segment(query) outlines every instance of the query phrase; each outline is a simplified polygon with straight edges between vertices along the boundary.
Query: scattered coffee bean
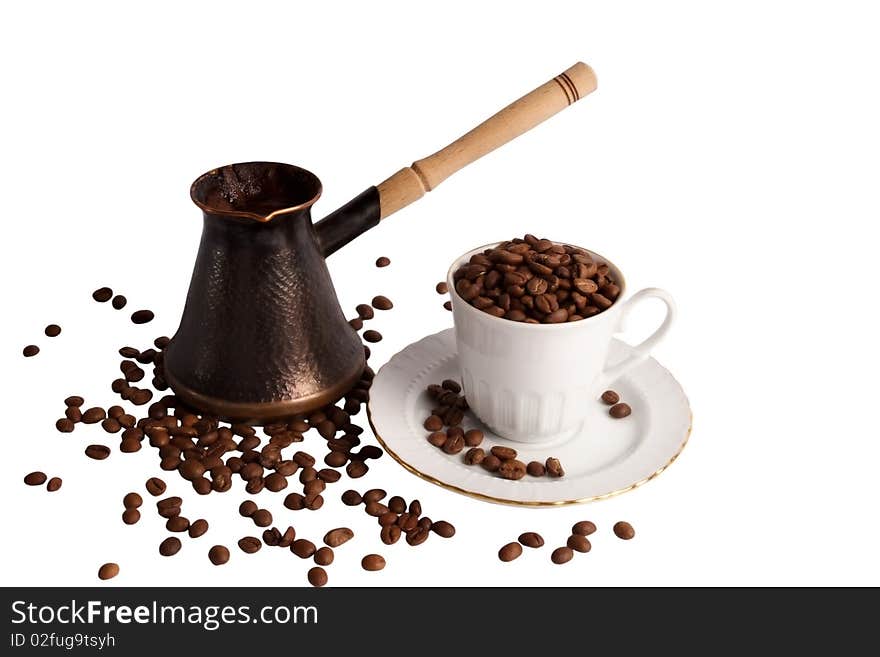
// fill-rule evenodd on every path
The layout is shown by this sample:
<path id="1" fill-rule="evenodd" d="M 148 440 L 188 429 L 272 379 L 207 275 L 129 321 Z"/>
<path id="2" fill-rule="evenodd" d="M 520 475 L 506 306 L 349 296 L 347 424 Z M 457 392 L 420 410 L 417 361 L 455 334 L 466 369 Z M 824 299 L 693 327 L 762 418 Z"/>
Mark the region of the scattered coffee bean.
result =
<path id="1" fill-rule="evenodd" d="M 322 587 L 327 584 L 328 578 L 326 571 L 321 566 L 315 566 L 308 571 L 307 578 L 310 584 L 314 587 Z"/>
<path id="2" fill-rule="evenodd" d="M 123 497 L 123 504 L 124 508 L 128 509 L 132 509 L 139 508 L 143 503 L 142 496 L 135 492 L 130 492 Z"/>
<path id="3" fill-rule="evenodd" d="M 40 350 L 38 346 L 34 345 L 29 345 L 24 348 L 22 352 L 25 357 L 32 357 L 38 354 Z"/>
<path id="4" fill-rule="evenodd" d="M 484 439 L 484 435 L 482 431 L 477 429 L 472 429 L 467 431 L 464 435 L 464 439 L 466 446 L 471 447 L 476 447 L 480 445 Z"/>
<path id="5" fill-rule="evenodd" d="M 635 531 L 630 523 L 623 521 L 618 521 L 613 527 L 614 534 L 619 538 L 623 540 L 631 540 L 635 535 Z"/>
<path id="6" fill-rule="evenodd" d="M 210 548 L 208 555 L 212 564 L 217 565 L 223 565 L 229 561 L 230 555 L 228 548 L 222 545 L 215 545 Z"/>
<path id="7" fill-rule="evenodd" d="M 271 512 L 265 509 L 259 509 L 250 516 L 256 526 L 261 527 L 267 527 L 272 524 L 272 516 Z"/>
<path id="8" fill-rule="evenodd" d="M 315 544 L 307 539 L 296 539 L 290 547 L 290 550 L 297 556 L 303 559 L 306 559 L 311 557 L 317 552 Z"/>
<path id="9" fill-rule="evenodd" d="M 393 304 L 390 299 L 382 295 L 376 295 L 372 300 L 371 305 L 378 310 L 384 311 L 393 308 Z"/>
<path id="10" fill-rule="evenodd" d="M 350 478 L 359 478 L 363 476 L 367 473 L 369 469 L 367 465 L 360 461 L 352 461 L 346 468 L 346 472 Z"/>
<path id="11" fill-rule="evenodd" d="M 392 263 L 389 258 L 382 256 L 377 259 L 375 263 L 376 267 L 383 268 L 388 266 Z"/>
<path id="12" fill-rule="evenodd" d="M 386 565 L 386 560 L 381 555 L 375 554 L 368 554 L 362 558 L 361 563 L 363 569 L 367 571 L 378 571 L 383 569 Z"/>
<path id="13" fill-rule="evenodd" d="M 450 538 L 454 536 L 456 532 L 455 527 L 450 523 L 444 520 L 442 520 L 432 523 L 430 529 L 443 538 Z"/>
<path id="14" fill-rule="evenodd" d="M 593 522 L 589 521 L 579 521 L 572 526 L 572 533 L 577 535 L 586 536 L 593 534 L 596 530 L 596 526 Z"/>
<path id="15" fill-rule="evenodd" d="M 516 459 L 517 455 L 517 451 L 513 448 L 497 445 L 491 448 L 491 453 L 503 461 L 505 460 Z"/>
<path id="16" fill-rule="evenodd" d="M 480 464 L 482 468 L 490 472 L 497 472 L 502 464 L 501 459 L 491 453 L 486 455 Z"/>
<path id="17" fill-rule="evenodd" d="M 102 427 L 106 432 L 111 434 L 119 432 L 122 428 L 120 424 L 117 419 L 111 418 L 105 418 L 102 422 Z"/>
<path id="18" fill-rule="evenodd" d="M 166 485 L 164 481 L 160 478 L 152 477 L 146 481 L 145 488 L 151 495 L 155 496 L 159 496 L 163 494 L 166 489 Z"/>
<path id="19" fill-rule="evenodd" d="M 278 536 L 278 546 L 284 548 L 289 548 L 295 540 L 296 536 L 295 530 L 291 525 L 284 532 Z M 279 530 L 277 528 L 273 528 L 273 534 L 279 534 Z"/>
<path id="20" fill-rule="evenodd" d="M 513 459 L 509 459 L 501 462 L 500 466 L 497 471 L 502 478 L 512 480 L 518 480 L 523 478 L 526 473 L 526 465 L 520 461 Z"/>
<path id="21" fill-rule="evenodd" d="M 446 432 L 440 431 L 435 431 L 430 434 L 427 438 L 428 442 L 432 445 L 438 448 L 442 448 L 448 438 Z"/>
<path id="22" fill-rule="evenodd" d="M 106 417 L 106 413 L 104 409 L 99 407 L 92 407 L 83 412 L 82 417 L 82 422 L 86 424 L 94 424 L 102 421 Z"/>
<path id="23" fill-rule="evenodd" d="M 609 408 L 609 413 L 613 418 L 617 419 L 621 419 L 626 417 L 630 415 L 632 411 L 631 407 L 625 403 L 618 403 Z"/>
<path id="24" fill-rule="evenodd" d="M 239 514 L 243 517 L 249 517 L 253 516 L 258 509 L 258 505 L 254 502 L 250 500 L 246 500 L 241 503 L 239 507 Z"/>
<path id="25" fill-rule="evenodd" d="M 262 543 L 260 539 L 252 536 L 247 536 L 238 540 L 238 545 L 241 550 L 246 553 L 251 554 L 255 553 L 261 549 Z"/>
<path id="26" fill-rule="evenodd" d="M 132 525 L 137 523 L 141 519 L 141 514 L 139 510 L 135 508 L 126 508 L 122 515 L 122 519 L 125 525 Z"/>
<path id="27" fill-rule="evenodd" d="M 457 454 L 462 451 L 465 445 L 464 436 L 457 434 L 456 435 L 448 436 L 441 449 L 447 454 Z"/>
<path id="28" fill-rule="evenodd" d="M 73 422 L 76 423 L 82 421 L 82 410 L 78 407 L 68 407 L 65 411 L 65 416 Z"/>
<path id="29" fill-rule="evenodd" d="M 197 519 L 191 523 L 188 529 L 188 535 L 192 538 L 197 538 L 205 534 L 208 530 L 209 526 L 207 521 L 203 519 Z"/>
<path id="30" fill-rule="evenodd" d="M 425 420 L 423 425 L 425 429 L 429 431 L 434 432 L 440 431 L 443 427 L 443 420 L 436 415 L 431 415 Z"/>
<path id="31" fill-rule="evenodd" d="M 75 426 L 75 422 L 65 417 L 57 420 L 55 426 L 58 431 L 64 433 L 69 433 L 74 431 Z"/>
<path id="32" fill-rule="evenodd" d="M 519 543 L 527 547 L 534 548 L 541 548 L 544 544 L 544 540 L 542 536 L 535 532 L 526 532 L 521 534 L 518 538 Z"/>
<path id="33" fill-rule="evenodd" d="M 188 519 L 183 516 L 178 515 L 167 519 L 166 524 L 166 529 L 171 532 L 180 533 L 187 531 L 189 529 L 190 523 Z"/>
<path id="34" fill-rule="evenodd" d="M 443 303 L 443 308 L 447 310 L 447 311 L 451 311 L 452 310 L 452 306 L 451 301 L 447 301 Z"/>
<path id="35" fill-rule="evenodd" d="M 347 490 L 342 494 L 341 498 L 343 503 L 348 506 L 356 506 L 362 503 L 362 497 L 357 491 L 353 490 Z"/>
<path id="36" fill-rule="evenodd" d="M 90 458 L 97 460 L 103 460 L 110 456 L 111 450 L 106 446 L 97 444 L 93 444 L 85 447 L 85 454 Z"/>
<path id="37" fill-rule="evenodd" d="M 612 390 L 607 390 L 601 394 L 601 400 L 606 404 L 610 406 L 617 404 L 619 402 L 620 398 L 618 393 Z"/>
<path id="38" fill-rule="evenodd" d="M 35 471 L 28 474 L 24 477 L 24 484 L 31 486 L 39 486 L 45 483 L 47 479 L 47 475 L 44 473 L 39 471 Z"/>
<path id="39" fill-rule="evenodd" d="M 61 487 L 63 482 L 60 477 L 52 477 L 47 484 L 47 492 L 54 492 L 58 491 Z"/>
<path id="40" fill-rule="evenodd" d="M 111 304 L 114 309 L 119 310 L 123 308 L 127 305 L 127 300 L 125 296 L 121 295 L 117 295 L 112 298 Z"/>
<path id="41" fill-rule="evenodd" d="M 172 536 L 162 541 L 159 546 L 159 552 L 161 556 L 172 556 L 180 551 L 182 544 L 179 538 Z"/>
<path id="42" fill-rule="evenodd" d="M 120 571 L 120 568 L 118 564 L 111 562 L 103 564 L 98 571 L 98 575 L 99 579 L 104 580 L 112 579 L 118 575 Z"/>
<path id="43" fill-rule="evenodd" d="M 98 302 L 103 303 L 111 299 L 113 292 L 111 288 L 107 287 L 102 287 L 92 292 L 92 298 Z"/>
<path id="44" fill-rule="evenodd" d="M 64 404 L 69 407 L 79 407 L 83 405 L 84 401 L 83 397 L 79 396 L 70 396 L 64 400 Z"/>
<path id="45" fill-rule="evenodd" d="M 546 470 L 545 465 L 537 461 L 532 461 L 527 464 L 527 472 L 530 476 L 537 477 L 541 477 L 546 474 Z"/>
<path id="46" fill-rule="evenodd" d="M 522 553 L 522 546 L 517 542 L 510 542 L 501 548 L 498 553 L 499 559 L 503 562 L 509 562 L 519 557 Z"/>
<path id="47" fill-rule="evenodd" d="M 370 343 L 376 343 L 382 340 L 382 334 L 375 330 L 369 329 L 363 333 L 363 339 Z"/>
<path id="48" fill-rule="evenodd" d="M 59 325 L 55 324 L 50 324 L 45 327 L 44 332 L 46 336 L 51 337 L 56 337 L 60 334 L 62 329 Z"/>
<path id="49" fill-rule="evenodd" d="M 441 281 L 436 284 L 435 289 L 438 294 L 448 294 L 448 286 L 445 281 Z"/>
<path id="50" fill-rule="evenodd" d="M 591 543 L 585 536 L 577 534 L 572 534 L 567 540 L 567 546 L 573 550 L 582 553 L 586 553 L 590 551 L 591 547 Z"/>
<path id="51" fill-rule="evenodd" d="M 559 547 L 554 550 L 551 555 L 551 561 L 555 564 L 563 564 L 569 562 L 573 556 L 573 552 L 570 547 L 564 546 L 566 547 Z"/>
<path id="52" fill-rule="evenodd" d="M 335 556 L 331 547 L 322 547 L 317 549 L 313 557 L 316 564 L 320 566 L 327 566 L 332 564 Z"/>
<path id="53" fill-rule="evenodd" d="M 154 313 L 150 310 L 143 309 L 145 310 L 139 310 L 132 313 L 131 318 L 132 323 L 137 324 L 144 324 L 149 322 L 154 319 Z"/>
<path id="54" fill-rule="evenodd" d="M 548 476 L 555 478 L 563 477 L 565 473 L 560 461 L 554 457 L 548 457 L 545 463 L 545 466 Z"/>
<path id="55" fill-rule="evenodd" d="M 480 465 L 485 458 L 485 451 L 481 448 L 473 447 L 465 454 L 464 458 L 464 462 L 468 465 Z"/>

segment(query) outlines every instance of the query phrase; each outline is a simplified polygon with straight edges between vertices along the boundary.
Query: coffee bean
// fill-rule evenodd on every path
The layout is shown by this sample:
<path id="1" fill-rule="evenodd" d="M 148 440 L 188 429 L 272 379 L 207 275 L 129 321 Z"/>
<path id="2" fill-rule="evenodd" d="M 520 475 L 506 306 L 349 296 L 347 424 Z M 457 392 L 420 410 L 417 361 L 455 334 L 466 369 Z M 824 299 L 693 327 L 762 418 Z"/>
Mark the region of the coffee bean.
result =
<path id="1" fill-rule="evenodd" d="M 367 514 L 377 518 L 389 511 L 388 507 L 380 502 L 375 501 L 365 503 L 365 511 Z"/>
<path id="2" fill-rule="evenodd" d="M 98 575 L 99 579 L 104 580 L 112 579 L 118 575 L 120 571 L 119 565 L 115 563 L 110 562 L 104 564 L 100 567 L 98 571 Z"/>
<path id="3" fill-rule="evenodd" d="M 35 471 L 30 473 L 24 477 L 24 483 L 30 486 L 37 486 L 41 485 L 46 482 L 48 476 L 44 473 L 39 471 Z"/>
<path id="4" fill-rule="evenodd" d="M 396 525 L 391 525 L 389 526 L 383 526 L 380 535 L 380 539 L 384 544 L 389 545 L 396 543 L 399 539 L 401 535 L 401 528 Z"/>
<path id="5" fill-rule="evenodd" d="M 499 551 L 498 554 L 499 559 L 503 562 L 510 562 L 522 555 L 522 546 L 517 542 L 510 542 L 502 547 Z"/>
<path id="6" fill-rule="evenodd" d="M 29 345 L 23 348 L 22 352 L 25 357 L 32 357 L 38 354 L 40 350 L 38 346 L 34 345 Z"/>
<path id="7" fill-rule="evenodd" d="M 97 444 L 93 444 L 85 447 L 85 454 L 90 458 L 97 460 L 103 460 L 110 456 L 111 450 L 106 446 Z"/>
<path id="8" fill-rule="evenodd" d="M 417 498 L 411 501 L 409 508 L 409 513 L 414 516 L 417 517 L 421 515 L 422 511 L 421 503 Z"/>
<path id="9" fill-rule="evenodd" d="M 434 432 L 440 431 L 443 427 L 443 422 L 441 418 L 436 415 L 431 415 L 424 421 L 423 425 L 425 429 L 429 431 Z"/>
<path id="10" fill-rule="evenodd" d="M 316 552 L 316 547 L 314 543 L 306 539 L 296 539 L 290 547 L 290 550 L 297 556 L 303 559 L 311 558 Z"/>
<path id="11" fill-rule="evenodd" d="M 117 295 L 112 298 L 111 304 L 114 309 L 119 310 L 125 307 L 127 303 L 126 297 L 122 295 Z"/>
<path id="12" fill-rule="evenodd" d="M 620 398 L 618 393 L 612 390 L 607 390 L 601 394 L 601 400 L 606 404 L 611 406 L 616 404 L 619 402 Z"/>
<path id="13" fill-rule="evenodd" d="M 64 433 L 69 433 L 74 431 L 75 425 L 74 421 L 70 420 L 71 419 L 65 417 L 57 420 L 55 426 L 57 431 Z"/>
<path id="14" fill-rule="evenodd" d="M 182 502 L 182 498 L 175 496 L 171 496 L 158 501 L 156 504 L 157 510 L 160 516 L 167 518 L 179 515 Z"/>
<path id="15" fill-rule="evenodd" d="M 545 475 L 546 471 L 545 465 L 537 461 L 532 461 L 527 464 L 527 473 L 532 476 L 537 477 L 541 477 Z"/>
<path id="16" fill-rule="evenodd" d="M 159 552 L 161 556 L 172 556 L 180 551 L 182 544 L 179 538 L 172 536 L 162 541 L 159 546 Z"/>
<path id="17" fill-rule="evenodd" d="M 82 414 L 82 422 L 86 424 L 94 424 L 103 420 L 106 416 L 105 409 L 98 407 L 91 407 Z"/>
<path id="18" fill-rule="evenodd" d="M 368 554 L 362 558 L 361 563 L 363 569 L 367 571 L 378 571 L 383 569 L 386 565 L 386 560 L 381 555 L 375 554 Z"/>
<path id="19" fill-rule="evenodd" d="M 486 470 L 490 472 L 494 472 L 498 471 L 502 463 L 501 459 L 494 455 L 490 453 L 481 461 L 480 465 Z"/>
<path id="20" fill-rule="evenodd" d="M 518 480 L 524 477 L 526 473 L 526 465 L 520 461 L 513 459 L 507 459 L 509 460 L 502 461 L 497 471 L 502 478 L 512 480 Z"/>
<path id="21" fill-rule="evenodd" d="M 286 548 L 290 547 L 293 543 L 296 537 L 296 533 L 294 527 L 290 526 L 281 535 L 275 527 L 273 533 L 279 533 L 278 541 L 277 543 L 279 547 Z"/>
<path id="22" fill-rule="evenodd" d="M 443 538 L 450 538 L 455 535 L 456 531 L 454 526 L 450 523 L 444 520 L 442 520 L 432 523 L 430 529 Z"/>
<path id="23" fill-rule="evenodd" d="M 258 509 L 250 516 L 256 526 L 261 527 L 266 527 L 272 524 L 272 516 L 271 512 L 265 509 Z"/>
<path id="24" fill-rule="evenodd" d="M 289 485 L 286 477 L 276 472 L 269 475 L 265 478 L 265 488 L 271 492 L 278 492 L 284 489 Z"/>
<path id="25" fill-rule="evenodd" d="M 448 311 L 451 311 L 452 309 L 452 305 L 450 301 L 445 301 L 442 307 Z"/>
<path id="26" fill-rule="evenodd" d="M 132 525 L 137 523 L 141 519 L 141 514 L 138 509 L 134 508 L 127 508 L 122 514 L 122 519 L 125 525 Z"/>
<path id="27" fill-rule="evenodd" d="M 382 449 L 377 446 L 373 445 L 365 445 L 360 451 L 357 455 L 359 458 L 366 459 L 376 459 L 380 458 L 383 454 Z"/>
<path id="28" fill-rule="evenodd" d="M 130 492 L 123 497 L 123 504 L 124 508 L 129 509 L 139 508 L 143 503 L 143 499 L 138 493 L 134 492 Z"/>
<path id="29" fill-rule="evenodd" d="M 573 550 L 582 553 L 588 553 L 591 549 L 591 543 L 585 536 L 577 534 L 572 534 L 567 540 L 567 546 Z"/>
<path id="30" fill-rule="evenodd" d="M 230 553 L 227 547 L 220 545 L 215 545 L 210 548 L 208 555 L 210 560 L 213 565 L 222 565 L 228 562 L 230 557 Z"/>
<path id="31" fill-rule="evenodd" d="M 626 417 L 630 415 L 632 411 L 630 406 L 625 403 L 618 403 L 609 408 L 609 413 L 613 418 L 617 419 L 621 419 Z"/>
<path id="32" fill-rule="evenodd" d="M 393 304 L 390 299 L 381 295 L 377 295 L 372 300 L 371 305 L 378 310 L 389 310 L 393 308 Z"/>
<path id="33" fill-rule="evenodd" d="M 468 465 L 478 465 L 482 463 L 486 456 L 485 452 L 482 448 L 474 447 L 467 451 L 463 458 L 464 463 Z"/>
<path id="34" fill-rule="evenodd" d="M 82 421 L 82 410 L 78 407 L 68 407 L 65 411 L 65 416 L 73 422 L 76 423 Z"/>
<path id="35" fill-rule="evenodd" d="M 596 530 L 596 526 L 593 522 L 589 521 L 579 521 L 572 526 L 572 533 L 577 535 L 586 536 L 593 534 Z"/>
<path id="36" fill-rule="evenodd" d="M 363 339 L 370 343 L 376 343 L 382 340 L 382 335 L 377 331 L 371 329 L 363 332 Z"/>
<path id="37" fill-rule="evenodd" d="M 98 302 L 103 303 L 111 299 L 113 292 L 111 288 L 107 287 L 102 287 L 92 292 L 92 298 Z"/>
<path id="38" fill-rule="evenodd" d="M 342 494 L 341 498 L 343 503 L 348 506 L 356 506 L 362 503 L 362 497 L 357 491 L 353 490 L 347 490 Z"/>
<path id="39" fill-rule="evenodd" d="M 58 491 L 61 487 L 63 482 L 60 477 L 52 477 L 47 484 L 47 492 L 54 492 Z"/>
<path id="40" fill-rule="evenodd" d="M 423 544 L 429 537 L 430 531 L 420 526 L 416 522 L 416 528 L 410 531 L 406 535 L 406 540 L 407 544 L 414 547 Z"/>
<path id="41" fill-rule="evenodd" d="M 317 549 L 313 557 L 316 564 L 320 566 L 327 566 L 333 563 L 335 555 L 331 547 L 322 547 Z"/>
<path id="42" fill-rule="evenodd" d="M 428 435 L 427 439 L 430 444 L 438 448 L 442 448 L 445 443 L 447 439 L 447 433 L 442 431 L 435 431 Z"/>
<path id="43" fill-rule="evenodd" d="M 369 320 L 373 319 L 374 315 L 374 310 L 371 305 L 365 304 L 360 304 L 356 306 L 356 312 L 358 313 L 358 317 L 362 320 Z"/>
<path id="44" fill-rule="evenodd" d="M 304 509 L 306 505 L 304 496 L 299 493 L 290 493 L 285 498 L 283 503 L 285 507 L 291 510 L 299 510 Z"/>
<path id="45" fill-rule="evenodd" d="M 175 516 L 166 520 L 166 530 L 177 533 L 186 531 L 189 529 L 190 523 L 188 519 L 182 516 Z"/>
<path id="46" fill-rule="evenodd" d="M 386 267 L 392 263 L 389 258 L 382 256 L 377 259 L 375 263 L 376 267 L 382 268 Z"/>
<path id="47" fill-rule="evenodd" d="M 635 531 L 630 523 L 623 521 L 618 521 L 613 527 L 614 534 L 619 538 L 623 540 L 631 540 L 635 535 Z"/>
<path id="48" fill-rule="evenodd" d="M 83 405 L 84 401 L 83 397 L 79 396 L 70 396 L 64 400 L 64 404 L 69 407 L 79 407 Z"/>
<path id="49" fill-rule="evenodd" d="M 310 584 L 314 587 L 322 587 L 327 584 L 328 578 L 326 571 L 321 566 L 315 566 L 308 571 L 307 578 Z"/>
<path id="50" fill-rule="evenodd" d="M 132 313 L 131 318 L 132 323 L 137 324 L 144 324 L 149 322 L 154 319 L 154 313 L 150 310 L 139 310 Z"/>
<path id="51" fill-rule="evenodd" d="M 145 488 L 151 495 L 155 496 L 159 496 L 163 494 L 166 489 L 166 485 L 164 481 L 160 478 L 152 477 L 146 481 Z"/>
<path id="52" fill-rule="evenodd" d="M 438 294 L 448 294 L 448 286 L 445 281 L 441 281 L 436 284 L 435 289 Z"/>
<path id="53" fill-rule="evenodd" d="M 472 429 L 465 432 L 464 437 L 465 445 L 469 447 L 475 447 L 479 446 L 482 442 L 484 438 L 483 432 L 477 429 Z"/>
<path id="54" fill-rule="evenodd" d="M 555 564 L 563 564 L 569 562 L 573 556 L 573 552 L 570 547 L 564 546 L 566 547 L 559 547 L 554 550 L 551 555 L 551 561 Z"/>
<path id="55" fill-rule="evenodd" d="M 346 471 L 349 477 L 354 478 L 359 478 L 363 476 L 367 473 L 369 469 L 367 465 L 360 461 L 353 461 L 346 466 Z"/>
<path id="56" fill-rule="evenodd" d="M 540 548 L 545 544 L 542 536 L 535 532 L 526 532 L 519 535 L 518 542 L 527 547 L 534 548 Z"/>
<path id="57" fill-rule="evenodd" d="M 491 454 L 497 457 L 503 461 L 505 460 L 516 459 L 517 455 L 517 451 L 512 448 L 498 445 L 491 447 Z"/>
<path id="58" fill-rule="evenodd" d="M 238 545 L 241 550 L 246 553 L 251 554 L 258 552 L 262 548 L 262 543 L 258 537 L 246 536 L 238 540 Z"/>
<path id="59" fill-rule="evenodd" d="M 102 422 L 102 427 L 106 432 L 111 434 L 116 433 L 120 431 L 122 427 L 116 419 L 112 418 L 105 418 Z"/>
<path id="60" fill-rule="evenodd" d="M 197 538 L 205 534 L 208 530 L 209 526 L 207 521 L 203 519 L 197 519 L 191 523 L 188 529 L 188 533 L 191 538 Z"/>
<path id="61" fill-rule="evenodd" d="M 447 438 L 442 447 L 443 451 L 448 454 L 458 454 L 463 450 L 465 443 L 463 436 L 459 435 L 455 435 Z"/>
<path id="62" fill-rule="evenodd" d="M 560 461 L 554 457 L 548 457 L 545 462 L 545 466 L 548 476 L 556 478 L 563 477 L 565 473 Z"/>
<path id="63" fill-rule="evenodd" d="M 51 337 L 56 337 L 60 334 L 62 329 L 59 325 L 55 324 L 50 324 L 45 327 L 44 332 L 46 336 Z"/>

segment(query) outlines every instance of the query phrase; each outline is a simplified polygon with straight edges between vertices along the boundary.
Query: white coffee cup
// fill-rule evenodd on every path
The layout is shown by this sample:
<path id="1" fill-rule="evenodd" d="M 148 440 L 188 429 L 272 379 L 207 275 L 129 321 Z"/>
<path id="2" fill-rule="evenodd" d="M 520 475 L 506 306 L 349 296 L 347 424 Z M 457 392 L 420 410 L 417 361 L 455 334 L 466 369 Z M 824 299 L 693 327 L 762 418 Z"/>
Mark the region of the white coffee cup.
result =
<path id="1" fill-rule="evenodd" d="M 589 251 L 596 263 L 608 263 L 613 280 L 621 288 L 617 300 L 605 311 L 580 321 L 555 324 L 529 324 L 496 317 L 478 309 L 461 298 L 455 290 L 453 276 L 455 271 L 472 256 L 494 247 L 497 243 L 473 250 L 456 259 L 448 271 L 447 282 L 452 302 L 459 363 L 464 391 L 470 407 L 483 422 L 502 437 L 525 443 L 547 442 L 579 428 L 586 416 L 590 404 L 596 404 L 603 390 L 631 368 L 648 358 L 651 349 L 665 337 L 677 313 L 671 294 L 661 289 L 646 287 L 625 300 L 626 287 L 624 278 L 619 269 L 603 256 Z M 632 349 L 633 353 L 621 362 L 611 364 L 607 362 L 612 337 L 619 332 L 626 315 L 637 303 L 648 298 L 659 298 L 666 306 L 666 318 L 654 333 Z"/>

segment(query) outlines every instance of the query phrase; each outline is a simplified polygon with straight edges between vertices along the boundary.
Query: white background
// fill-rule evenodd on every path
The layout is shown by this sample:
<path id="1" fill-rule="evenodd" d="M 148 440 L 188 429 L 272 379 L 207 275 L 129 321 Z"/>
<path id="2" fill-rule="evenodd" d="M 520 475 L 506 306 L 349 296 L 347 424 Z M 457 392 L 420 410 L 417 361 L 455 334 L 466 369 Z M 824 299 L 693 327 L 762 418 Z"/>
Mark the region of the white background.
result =
<path id="1" fill-rule="evenodd" d="M 140 524 L 127 528 L 120 521 L 122 495 L 160 471 L 152 449 L 95 462 L 82 455 L 84 444 L 107 439 L 96 425 L 62 436 L 52 427 L 70 393 L 105 406 L 115 402 L 106 385 L 117 375 L 117 347 L 175 331 L 200 233 L 200 214 L 187 197 L 191 179 L 220 163 L 261 159 L 297 163 L 319 174 L 326 189 L 316 219 L 413 160 L 434 151 L 513 99 L 581 59 L 597 70 L 600 91 L 468 169 L 332 258 L 330 265 L 344 308 L 385 292 L 397 307 L 374 324 L 387 338 L 374 349 L 374 367 L 411 342 L 452 323 L 433 287 L 454 257 L 476 245 L 530 232 L 587 246 L 612 257 L 626 273 L 631 288 L 660 285 L 676 295 L 682 318 L 655 356 L 679 378 L 693 405 L 694 431 L 688 448 L 667 473 L 633 493 L 584 507 L 534 511 L 479 503 L 422 482 L 385 457 L 355 487 L 377 486 L 422 502 L 426 514 L 457 524 L 455 540 L 383 547 L 372 518 L 341 506 L 337 483 L 321 513 L 287 512 L 269 492 L 257 499 L 315 541 L 333 526 L 350 525 L 359 536 L 338 551 L 329 578 L 336 585 L 688 585 L 879 584 L 877 508 L 877 235 L 880 151 L 877 20 L 869 2 L 565 3 L 431 3 L 151 2 L 138 9 L 128 3 L 6 3 L 0 13 L 3 250 L 2 395 L 2 584 L 95 584 L 99 564 L 117 560 L 123 572 L 108 585 L 303 585 L 309 564 L 278 548 L 244 556 L 234 541 L 258 530 L 235 513 L 243 493 L 198 497 L 176 476 L 163 475 L 191 518 L 208 517 L 212 530 L 168 560 L 156 552 L 165 532 L 149 505 Z M 548 548 L 502 565 L 495 551 L 524 530 L 541 531 L 551 547 L 564 541 L 571 523 L 584 518 L 600 524 L 592 552 L 563 567 L 550 565 Z M 155 323 L 135 328 L 124 314 L 90 301 L 91 290 L 105 284 L 158 313 Z M 35 468 L 65 478 L 59 493 L 23 486 L 22 476 Z M 232 547 L 233 560 L 220 570 L 207 562 L 207 548 L 218 541 Z M 360 571 L 361 554 L 383 552 L 389 565 L 381 574 Z M 608 529 L 619 518 L 635 524 L 637 539 L 623 544 Z M 46 323 L 60 322 L 65 332 L 52 341 L 41 334 Z M 22 359 L 21 347 L 36 341 L 44 350 L 34 359 Z M 393 259 L 389 269 L 372 267 L 378 254 Z"/>

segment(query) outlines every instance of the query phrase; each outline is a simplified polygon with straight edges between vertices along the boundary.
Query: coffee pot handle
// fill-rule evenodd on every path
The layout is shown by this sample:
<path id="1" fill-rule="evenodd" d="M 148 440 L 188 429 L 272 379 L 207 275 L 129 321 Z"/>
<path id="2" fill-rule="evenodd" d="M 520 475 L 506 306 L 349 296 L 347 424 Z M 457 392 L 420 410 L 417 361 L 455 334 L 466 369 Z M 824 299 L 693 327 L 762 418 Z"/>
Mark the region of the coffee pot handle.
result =
<path id="1" fill-rule="evenodd" d="M 512 103 L 441 150 L 400 170 L 378 185 L 381 218 L 385 218 L 419 199 L 454 173 L 526 132 L 597 89 L 596 75 L 586 63 L 578 62 L 567 70 Z"/>
<path id="2" fill-rule="evenodd" d="M 649 357 L 652 350 L 667 334 L 677 314 L 676 306 L 671 294 L 661 288 L 645 288 L 636 293 L 632 297 L 625 301 L 619 318 L 616 332 L 622 331 L 627 317 L 635 305 L 648 298 L 656 298 L 662 301 L 666 307 L 666 315 L 661 325 L 646 339 L 631 348 L 632 353 L 621 361 L 605 369 L 602 376 L 604 383 L 610 384 L 636 365 L 644 361 Z"/>

